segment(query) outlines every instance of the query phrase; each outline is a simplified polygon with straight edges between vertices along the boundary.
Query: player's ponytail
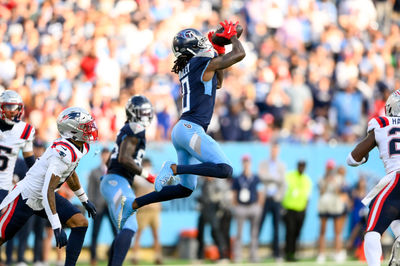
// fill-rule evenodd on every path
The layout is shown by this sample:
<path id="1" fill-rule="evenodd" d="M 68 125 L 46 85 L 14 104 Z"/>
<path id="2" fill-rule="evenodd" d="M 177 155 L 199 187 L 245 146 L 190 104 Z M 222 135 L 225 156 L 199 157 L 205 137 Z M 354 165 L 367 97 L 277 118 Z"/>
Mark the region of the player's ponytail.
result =
<path id="1" fill-rule="evenodd" d="M 177 74 L 182 70 L 193 56 L 192 54 L 182 54 L 174 61 L 174 65 L 171 71 Z"/>

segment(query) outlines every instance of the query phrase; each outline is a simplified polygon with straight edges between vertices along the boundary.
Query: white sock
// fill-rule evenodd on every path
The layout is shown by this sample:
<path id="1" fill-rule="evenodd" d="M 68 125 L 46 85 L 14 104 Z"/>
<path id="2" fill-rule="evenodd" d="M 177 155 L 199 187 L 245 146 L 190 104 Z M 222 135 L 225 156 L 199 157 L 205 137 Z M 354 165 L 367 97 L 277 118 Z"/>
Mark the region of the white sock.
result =
<path id="1" fill-rule="evenodd" d="M 395 220 L 391 223 L 390 227 L 394 234 L 396 238 L 400 236 L 400 220 Z"/>
<path id="2" fill-rule="evenodd" d="M 380 261 L 382 254 L 381 240 L 381 236 L 378 232 L 370 231 L 365 234 L 364 239 L 364 250 L 368 266 L 380 266 Z"/>

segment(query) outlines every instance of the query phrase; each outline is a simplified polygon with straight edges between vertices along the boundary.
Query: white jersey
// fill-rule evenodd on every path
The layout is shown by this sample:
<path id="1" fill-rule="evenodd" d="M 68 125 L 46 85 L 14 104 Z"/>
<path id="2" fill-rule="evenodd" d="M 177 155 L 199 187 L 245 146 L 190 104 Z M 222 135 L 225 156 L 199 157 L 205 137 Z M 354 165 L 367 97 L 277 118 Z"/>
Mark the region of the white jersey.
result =
<path id="1" fill-rule="evenodd" d="M 400 117 L 392 117 L 382 116 L 371 119 L 368 124 L 368 132 L 374 130 L 375 138 L 376 143 L 379 150 L 380 156 L 384 164 L 386 174 L 396 171 L 400 170 Z"/>
<path id="2" fill-rule="evenodd" d="M 60 138 L 53 142 L 51 146 L 49 146 L 41 157 L 37 159 L 34 165 L 28 171 L 24 179 L 17 183 L 16 188 L 12 191 L 17 190 L 19 191 L 15 193 L 21 193 L 23 199 L 28 199 L 27 203 L 33 210 L 40 210 L 44 208 L 42 203 L 43 197 L 43 193 L 42 191 L 45 184 L 47 171 L 51 166 L 52 174 L 59 176 L 61 178 L 58 187 L 59 188 L 75 170 L 80 160 L 89 150 L 89 145 L 85 143 L 82 152 L 73 144 L 66 139 Z"/>
<path id="3" fill-rule="evenodd" d="M 35 133 L 35 129 L 30 125 L 22 121 L 21 121 L 13 125 L 12 129 L 4 131 L 0 131 L 0 189 L 5 190 L 10 190 L 13 185 L 12 183 L 15 164 L 21 149 L 24 152 L 33 152 L 33 147 L 32 143 L 34 138 Z"/>
<path id="4" fill-rule="evenodd" d="M 364 205 L 368 206 L 372 199 L 389 183 L 393 181 L 395 177 L 395 173 L 400 170 L 400 117 L 394 117 L 382 116 L 380 117 L 372 118 L 369 122 L 367 132 L 374 130 L 375 140 L 380 153 L 380 157 L 383 161 L 386 173 L 386 176 L 380 180 L 362 201 Z"/>

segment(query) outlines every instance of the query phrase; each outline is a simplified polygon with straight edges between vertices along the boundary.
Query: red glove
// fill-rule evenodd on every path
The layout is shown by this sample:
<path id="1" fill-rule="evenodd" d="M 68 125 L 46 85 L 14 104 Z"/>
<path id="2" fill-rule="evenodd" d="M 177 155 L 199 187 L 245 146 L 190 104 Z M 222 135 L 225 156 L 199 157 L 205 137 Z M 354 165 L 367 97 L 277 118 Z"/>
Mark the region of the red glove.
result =
<path id="1" fill-rule="evenodd" d="M 152 174 L 148 174 L 148 177 L 146 179 L 148 182 L 154 184 L 156 178 L 157 177 Z"/>
<path id="2" fill-rule="evenodd" d="M 220 22 L 220 24 L 224 29 L 225 30 L 221 33 L 217 33 L 216 36 L 222 37 L 230 40 L 232 37 L 233 36 L 237 34 L 236 28 L 239 22 L 238 21 L 234 24 L 231 22 L 228 23 L 228 22 L 226 19 L 225 22 Z"/>
<path id="3" fill-rule="evenodd" d="M 213 46 L 216 51 L 217 51 L 218 55 L 225 54 L 225 47 L 223 46 L 218 45 L 214 43 L 213 44 L 212 37 L 214 34 L 214 32 L 212 31 L 208 33 L 208 38 L 210 42 Z"/>

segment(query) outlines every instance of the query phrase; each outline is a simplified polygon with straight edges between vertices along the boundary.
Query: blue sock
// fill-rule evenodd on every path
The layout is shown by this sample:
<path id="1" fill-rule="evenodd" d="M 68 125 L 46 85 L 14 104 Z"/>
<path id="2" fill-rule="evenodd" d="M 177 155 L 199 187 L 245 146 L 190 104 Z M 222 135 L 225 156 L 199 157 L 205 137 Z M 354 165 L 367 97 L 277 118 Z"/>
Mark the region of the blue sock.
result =
<path id="1" fill-rule="evenodd" d="M 108 251 L 108 264 L 109 266 L 112 265 L 111 262 L 113 257 L 114 251 L 115 241 L 115 237 Z"/>
<path id="2" fill-rule="evenodd" d="M 180 184 L 177 185 L 167 186 L 166 186 L 159 192 L 154 191 L 154 192 L 149 193 L 135 199 L 135 200 L 139 207 L 153 203 L 158 202 L 167 201 L 173 199 L 182 198 L 190 196 L 193 191 L 188 188 L 185 187 Z"/>
<path id="3" fill-rule="evenodd" d="M 176 174 L 193 174 L 197 175 L 214 177 L 221 178 L 230 178 L 232 175 L 233 170 L 231 166 L 225 163 L 221 163 L 217 164 L 208 162 L 204 163 L 203 163 L 191 165 L 177 165 L 177 169 Z"/>
<path id="4" fill-rule="evenodd" d="M 114 240 L 113 245 L 113 249 L 110 260 L 109 261 L 109 266 L 118 266 L 122 265 L 123 262 L 130 247 L 132 238 L 133 238 L 135 232 L 129 229 L 124 229 L 119 232 L 119 233 Z"/>
<path id="5" fill-rule="evenodd" d="M 68 239 L 68 243 L 66 249 L 66 253 L 65 266 L 71 266 L 76 265 L 77 260 L 80 254 L 84 240 L 87 228 L 88 227 L 73 227 L 72 229 L 71 227 L 71 232 Z"/>

